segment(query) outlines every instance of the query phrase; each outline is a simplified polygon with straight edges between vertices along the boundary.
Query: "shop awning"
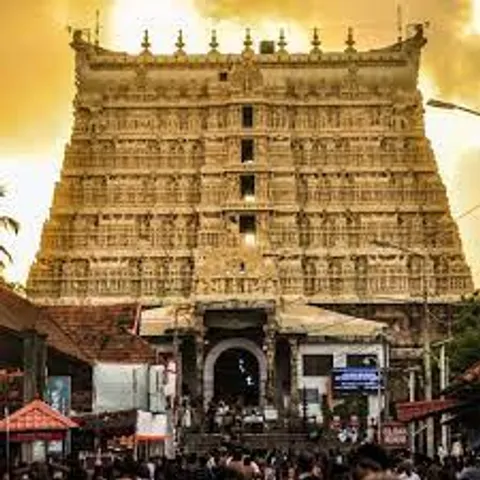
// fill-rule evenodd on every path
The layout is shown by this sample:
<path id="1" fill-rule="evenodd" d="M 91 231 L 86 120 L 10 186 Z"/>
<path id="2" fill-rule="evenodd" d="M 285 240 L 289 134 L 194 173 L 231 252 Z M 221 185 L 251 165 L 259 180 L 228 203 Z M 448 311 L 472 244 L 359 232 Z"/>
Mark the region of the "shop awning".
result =
<path id="1" fill-rule="evenodd" d="M 75 422 L 64 416 L 52 408 L 41 400 L 35 400 L 28 404 L 2 420 L 0 423 L 0 432 L 5 432 L 23 434 L 38 432 L 65 432 L 78 426 Z"/>
<path id="2" fill-rule="evenodd" d="M 455 399 L 437 399 L 430 401 L 423 401 L 399 403 L 396 405 L 398 420 L 405 423 L 423 419 L 430 416 L 443 414 L 462 406 L 462 403 Z"/>

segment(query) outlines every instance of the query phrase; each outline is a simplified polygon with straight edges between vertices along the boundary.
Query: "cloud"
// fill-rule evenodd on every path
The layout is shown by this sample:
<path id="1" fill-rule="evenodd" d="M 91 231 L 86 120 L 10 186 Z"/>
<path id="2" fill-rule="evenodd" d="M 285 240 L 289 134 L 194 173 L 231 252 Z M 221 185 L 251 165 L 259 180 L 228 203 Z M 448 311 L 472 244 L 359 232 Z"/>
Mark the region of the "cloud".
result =
<path id="1" fill-rule="evenodd" d="M 42 150 L 48 145 L 61 133 L 68 131 L 65 122 L 70 112 L 74 89 L 72 68 L 73 56 L 68 45 L 69 39 L 66 27 L 68 23 L 83 25 L 92 24 L 95 20 L 95 9 L 100 6 L 108 7 L 109 2 L 90 0 L 2 0 L 0 23 L 0 60 L 2 67 L 0 78 L 0 154 L 7 152 L 23 153 Z"/>
<path id="2" fill-rule="evenodd" d="M 325 47 L 341 45 L 348 25 L 356 26 L 357 42 L 361 48 L 381 45 L 396 40 L 396 31 L 397 5 L 395 0 L 380 1 L 376 0 L 281 0 L 196 0 L 196 5 L 204 15 L 219 19 L 237 19 L 254 24 L 258 20 L 269 19 L 281 22 L 294 21 L 307 28 L 317 26 L 321 28 Z M 466 32 L 472 16 L 472 0 L 402 0 L 404 18 L 406 22 L 430 22 L 430 27 L 427 31 L 429 44 L 425 51 L 423 67 L 425 72 L 434 82 L 439 89 L 440 94 L 447 98 L 463 99 L 479 106 L 480 76 L 480 37 L 476 35 L 468 35 Z"/>

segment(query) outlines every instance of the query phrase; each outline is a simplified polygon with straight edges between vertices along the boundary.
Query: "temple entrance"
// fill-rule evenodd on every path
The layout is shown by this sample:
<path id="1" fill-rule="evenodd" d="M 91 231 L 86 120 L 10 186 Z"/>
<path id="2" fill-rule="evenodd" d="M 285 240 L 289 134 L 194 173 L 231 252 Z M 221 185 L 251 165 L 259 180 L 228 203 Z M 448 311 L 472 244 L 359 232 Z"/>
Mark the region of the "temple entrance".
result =
<path id="1" fill-rule="evenodd" d="M 248 375 L 253 378 L 247 382 L 254 385 L 248 385 L 249 399 L 255 398 L 255 405 L 263 403 L 267 378 L 267 361 L 264 353 L 258 344 L 246 338 L 238 337 L 223 340 L 219 342 L 210 350 L 205 359 L 203 377 L 204 409 L 208 408 L 209 403 L 214 397 L 224 393 L 231 396 L 237 394 L 246 384 Z M 219 385 L 223 383 L 230 387 L 227 392 L 224 385 Z M 239 358 L 243 358 L 243 363 L 239 365 Z M 225 354 L 224 360 L 219 359 Z M 245 371 L 251 374 L 245 375 Z"/>
<path id="2" fill-rule="evenodd" d="M 254 354 L 247 350 L 242 348 L 231 348 L 221 353 L 215 363 L 214 370 L 214 397 L 217 401 L 222 400 L 230 404 L 233 404 L 240 400 L 244 406 L 255 406 L 259 405 L 260 399 L 260 371 L 258 361 Z"/>

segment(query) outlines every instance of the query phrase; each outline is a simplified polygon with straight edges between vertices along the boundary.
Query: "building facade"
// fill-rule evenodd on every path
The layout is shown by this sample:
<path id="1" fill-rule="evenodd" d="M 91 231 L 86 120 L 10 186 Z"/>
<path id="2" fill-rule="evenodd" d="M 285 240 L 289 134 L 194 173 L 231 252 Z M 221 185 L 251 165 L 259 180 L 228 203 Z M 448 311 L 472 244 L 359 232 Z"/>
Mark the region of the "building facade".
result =
<path id="1" fill-rule="evenodd" d="M 283 33 L 278 42 L 262 42 L 257 52 L 248 30 L 241 54 L 224 54 L 214 33 L 208 54 L 187 54 L 181 32 L 172 55 L 153 55 L 147 32 L 138 55 L 110 51 L 84 40 L 80 31 L 74 33 L 76 97 L 74 125 L 49 218 L 44 226 L 41 247 L 28 279 L 28 295 L 40 304 L 58 304 L 140 302 L 143 306 L 186 302 L 192 306 L 192 323 L 181 335 L 193 335 L 194 369 L 203 371 L 210 347 L 239 335 L 266 347 L 260 350 L 269 369 L 262 382 L 275 386 L 274 359 L 282 356 L 281 348 L 295 360 L 297 347 L 282 332 L 278 316 L 282 302 L 302 302 L 384 320 L 396 327 L 397 345 L 407 347 L 417 343 L 422 310 L 414 304 L 424 295 L 442 309 L 473 289 L 472 279 L 424 125 L 422 97 L 417 87 L 421 51 L 426 41 L 419 25 L 414 36 L 379 50 L 357 51 L 351 29 L 343 52 L 324 52 L 315 29 L 310 52 L 290 54 Z M 202 372 L 195 388 L 207 387 Z"/>

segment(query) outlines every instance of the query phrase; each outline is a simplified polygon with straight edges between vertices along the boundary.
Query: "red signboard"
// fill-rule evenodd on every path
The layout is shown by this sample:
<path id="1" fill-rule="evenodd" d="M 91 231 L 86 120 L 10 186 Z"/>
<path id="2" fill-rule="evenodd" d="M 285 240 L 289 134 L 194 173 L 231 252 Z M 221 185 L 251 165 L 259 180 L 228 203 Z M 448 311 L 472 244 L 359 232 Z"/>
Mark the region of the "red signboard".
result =
<path id="1" fill-rule="evenodd" d="M 409 436 L 407 426 L 399 422 L 391 422 L 387 423 L 384 423 L 381 428 L 382 438 L 382 443 L 384 447 L 391 448 L 408 448 L 409 444 Z"/>
<path id="2" fill-rule="evenodd" d="M 402 422 L 409 422 L 415 420 L 419 420 L 435 414 L 439 414 L 458 405 L 459 405 L 458 401 L 453 399 L 437 399 L 430 401 L 424 401 L 400 403 L 396 405 L 398 419 Z"/>
<path id="3" fill-rule="evenodd" d="M 46 441 L 62 441 L 65 437 L 65 433 L 58 431 L 42 431 L 38 432 L 12 432 L 9 437 L 11 442 L 23 442 Z"/>

